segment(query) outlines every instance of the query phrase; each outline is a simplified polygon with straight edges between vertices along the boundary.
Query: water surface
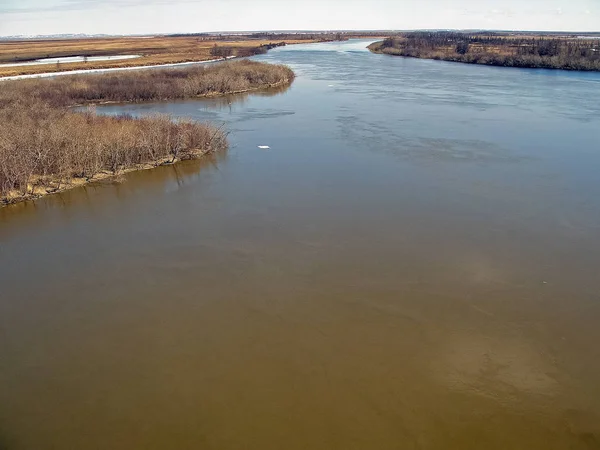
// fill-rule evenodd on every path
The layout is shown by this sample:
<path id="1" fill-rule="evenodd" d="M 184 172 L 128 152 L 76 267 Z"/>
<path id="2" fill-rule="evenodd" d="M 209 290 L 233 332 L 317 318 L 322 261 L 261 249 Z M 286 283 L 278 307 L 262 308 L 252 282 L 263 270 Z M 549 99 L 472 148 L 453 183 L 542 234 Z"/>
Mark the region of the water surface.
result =
<path id="1" fill-rule="evenodd" d="M 123 183 L 90 186 L 0 211 L 0 448 L 13 449 L 524 449 L 600 449 L 600 277 L 600 186 L 596 169 L 600 166 L 600 74 L 485 67 L 369 54 L 364 40 L 345 43 L 287 46 L 258 59 L 289 64 L 299 75 L 290 90 L 221 99 L 99 108 L 99 112 L 141 114 L 163 112 L 226 124 L 231 131 L 231 150 L 214 158 L 130 174 Z"/>

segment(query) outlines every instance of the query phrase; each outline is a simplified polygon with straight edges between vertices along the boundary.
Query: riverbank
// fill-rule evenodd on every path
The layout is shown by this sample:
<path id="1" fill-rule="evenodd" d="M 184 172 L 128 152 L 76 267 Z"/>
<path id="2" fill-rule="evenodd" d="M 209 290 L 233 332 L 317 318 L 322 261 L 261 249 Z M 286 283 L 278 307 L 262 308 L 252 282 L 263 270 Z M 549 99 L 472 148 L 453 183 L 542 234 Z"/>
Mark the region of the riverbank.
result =
<path id="1" fill-rule="evenodd" d="M 0 207 L 22 202 L 28 200 L 35 200 L 49 195 L 56 194 L 72 189 L 94 183 L 111 182 L 116 182 L 120 181 L 120 177 L 132 172 L 153 169 L 162 166 L 167 166 L 176 164 L 182 161 L 201 158 L 214 152 L 214 150 L 198 150 L 187 154 L 186 157 L 170 159 L 172 158 L 164 158 L 151 162 L 135 164 L 130 167 L 122 168 L 115 173 L 105 170 L 97 173 L 89 177 L 73 177 L 69 179 L 62 179 L 54 177 L 47 178 L 41 177 L 33 177 L 29 184 L 29 192 L 25 195 L 18 191 L 11 191 L 0 199 Z"/>
<path id="2" fill-rule="evenodd" d="M 510 36 L 487 33 L 478 35 L 454 32 L 414 32 L 391 38 L 371 44 L 368 48 L 374 53 L 417 58 L 506 67 L 556 69 L 578 71 L 600 71 L 600 39 L 590 39 L 567 36 Z"/>
<path id="3" fill-rule="evenodd" d="M 16 81 L 0 85 L 0 204 L 7 204 L 43 196 L 129 172 L 201 157 L 227 148 L 227 133 L 222 128 L 189 120 L 174 120 L 168 116 L 157 116 L 138 118 L 127 116 L 110 117 L 96 115 L 93 110 L 82 112 L 73 111 L 70 107 L 116 102 L 122 103 L 211 97 L 245 92 L 289 84 L 295 77 L 288 67 L 248 61 L 237 61 L 204 68 L 198 67 L 183 69 L 155 70 L 116 75 L 75 76 L 47 79 Z"/>

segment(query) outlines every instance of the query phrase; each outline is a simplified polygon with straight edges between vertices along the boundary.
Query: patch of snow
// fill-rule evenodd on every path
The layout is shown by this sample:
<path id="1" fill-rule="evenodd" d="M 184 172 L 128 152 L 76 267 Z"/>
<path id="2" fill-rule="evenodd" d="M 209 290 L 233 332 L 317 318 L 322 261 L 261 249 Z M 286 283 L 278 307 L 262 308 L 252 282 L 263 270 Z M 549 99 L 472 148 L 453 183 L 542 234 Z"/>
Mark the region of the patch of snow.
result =
<path id="1" fill-rule="evenodd" d="M 0 68 L 9 67 L 15 67 L 50 64 L 65 64 L 79 62 L 87 62 L 110 61 L 132 59 L 141 57 L 141 55 L 118 55 L 114 56 L 92 56 L 88 57 L 82 56 L 78 56 L 58 58 L 46 58 L 30 61 L 26 61 L 15 63 L 0 64 Z"/>
<path id="2" fill-rule="evenodd" d="M 60 72 L 52 72 L 36 74 L 18 75 L 16 76 L 0 77 L 0 81 L 6 81 L 26 79 L 37 78 L 45 78 L 68 75 L 93 74 L 130 70 L 134 70 L 162 68 L 201 64 L 216 63 L 221 61 L 224 59 L 220 58 L 206 61 L 189 62 L 154 65 L 139 66 L 114 68 L 98 69 L 84 69 Z M 232 59 L 236 57 L 232 56 L 225 59 Z"/>

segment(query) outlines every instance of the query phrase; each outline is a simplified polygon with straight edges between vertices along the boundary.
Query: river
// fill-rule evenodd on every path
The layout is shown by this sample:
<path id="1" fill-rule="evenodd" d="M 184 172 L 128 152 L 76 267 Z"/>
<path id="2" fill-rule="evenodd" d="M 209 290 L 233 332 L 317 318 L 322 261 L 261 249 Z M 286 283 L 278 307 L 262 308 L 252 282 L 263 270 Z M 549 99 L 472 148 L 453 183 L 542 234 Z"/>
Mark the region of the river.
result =
<path id="1" fill-rule="evenodd" d="M 289 89 L 220 99 L 102 107 L 99 113 L 170 113 L 225 124 L 230 131 L 231 150 L 211 158 L 127 175 L 124 181 L 89 186 L 31 202 L 0 209 L 0 446 L 1 450 L 131 449 L 344 449 L 600 449 L 600 119 L 600 74 L 490 67 L 375 55 L 366 51 L 367 40 L 282 47 L 255 59 L 289 64 L 299 76 Z"/>

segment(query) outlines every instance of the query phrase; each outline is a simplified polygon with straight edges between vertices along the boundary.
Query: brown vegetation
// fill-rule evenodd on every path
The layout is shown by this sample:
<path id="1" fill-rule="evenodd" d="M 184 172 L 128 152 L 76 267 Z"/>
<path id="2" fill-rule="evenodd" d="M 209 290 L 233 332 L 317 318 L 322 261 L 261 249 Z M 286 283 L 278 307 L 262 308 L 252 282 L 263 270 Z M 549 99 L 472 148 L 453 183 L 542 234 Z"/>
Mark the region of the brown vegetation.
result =
<path id="1" fill-rule="evenodd" d="M 250 56 L 257 52 L 262 53 L 265 47 L 277 42 L 289 44 L 315 42 L 331 38 L 327 35 L 290 35 L 285 38 L 278 38 L 279 35 L 255 36 L 236 36 L 186 35 L 182 36 L 130 37 L 106 38 L 30 40 L 0 41 L 0 64 L 47 58 L 56 58 L 72 56 L 89 56 L 142 55 L 138 58 L 125 60 L 97 61 L 9 67 L 0 67 L 0 77 L 61 71 L 142 66 L 205 61 L 215 59 L 213 52 L 215 46 L 232 50 L 228 56 Z"/>
<path id="2" fill-rule="evenodd" d="M 79 75 L 58 77 L 50 79 L 36 79 L 5 82 L 0 82 L 0 93 L 7 91 L 17 91 L 20 98 L 36 98 L 54 107 L 61 107 L 84 104 L 108 102 L 130 102 L 159 101 L 189 98 L 240 92 L 288 83 L 293 80 L 294 74 L 288 67 L 245 60 L 202 66 L 191 66 L 186 68 L 154 69 L 91 75 Z M 7 94 L 0 94 L 0 107 L 3 97 Z"/>
<path id="3" fill-rule="evenodd" d="M 596 71 L 600 71 L 600 39 L 585 39 L 568 36 L 535 36 L 527 35 L 513 36 L 488 33 L 473 34 L 454 32 L 414 32 L 395 37 L 373 44 L 369 47 L 373 52 L 401 56 L 510 67 Z"/>
<path id="4" fill-rule="evenodd" d="M 144 118 L 100 116 L 91 111 L 83 112 L 70 111 L 69 106 L 111 101 L 130 102 L 187 98 L 245 91 L 292 82 L 293 73 L 289 68 L 248 61 L 241 61 L 200 68 L 139 71 L 114 75 L 65 76 L 52 79 L 25 80 L 0 83 L 0 203 L 8 203 L 57 191 L 95 179 L 125 171 L 188 159 L 227 147 L 226 134 L 222 129 L 188 120 L 173 120 L 167 116 L 153 116 Z"/>

